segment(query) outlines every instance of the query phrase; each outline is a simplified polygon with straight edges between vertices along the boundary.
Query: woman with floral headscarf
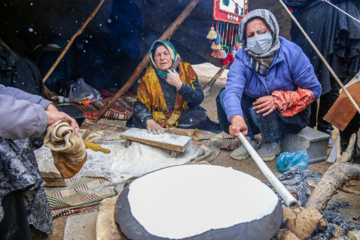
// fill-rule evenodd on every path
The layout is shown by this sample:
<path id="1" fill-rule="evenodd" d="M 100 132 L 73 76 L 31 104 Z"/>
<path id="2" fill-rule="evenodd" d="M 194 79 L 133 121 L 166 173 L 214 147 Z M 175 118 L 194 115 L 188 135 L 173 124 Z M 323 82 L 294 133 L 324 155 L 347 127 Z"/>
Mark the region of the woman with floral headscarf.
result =
<path id="1" fill-rule="evenodd" d="M 244 47 L 236 52 L 235 59 L 229 71 L 225 89 L 221 91 L 217 100 L 219 120 L 222 127 L 232 135 L 237 136 L 240 131 L 249 138 L 251 144 L 257 151 L 264 161 L 274 160 L 276 155 L 280 153 L 280 137 L 286 133 L 297 133 L 308 125 L 310 117 L 310 104 L 320 96 L 321 86 L 315 75 L 314 70 L 309 60 L 299 46 L 279 36 L 279 26 L 274 16 L 270 11 L 263 9 L 258 9 L 248 13 L 241 21 L 239 37 Z M 232 152 L 231 157 L 237 160 L 248 158 L 249 154 L 244 146 L 240 147 Z M 261 132 L 263 144 L 253 136 Z"/>
<path id="2" fill-rule="evenodd" d="M 127 127 L 147 128 L 149 132 L 156 134 L 163 133 L 164 128 L 174 127 L 183 128 L 195 128 L 218 132 L 220 128 L 218 124 L 211 121 L 207 116 L 204 109 L 200 105 L 204 99 L 204 95 L 199 81 L 195 72 L 189 63 L 183 62 L 173 46 L 170 42 L 157 40 L 150 49 L 150 56 L 151 64 L 146 71 L 145 75 L 142 79 L 137 92 L 137 98 L 134 104 L 134 113 L 127 123 Z"/>

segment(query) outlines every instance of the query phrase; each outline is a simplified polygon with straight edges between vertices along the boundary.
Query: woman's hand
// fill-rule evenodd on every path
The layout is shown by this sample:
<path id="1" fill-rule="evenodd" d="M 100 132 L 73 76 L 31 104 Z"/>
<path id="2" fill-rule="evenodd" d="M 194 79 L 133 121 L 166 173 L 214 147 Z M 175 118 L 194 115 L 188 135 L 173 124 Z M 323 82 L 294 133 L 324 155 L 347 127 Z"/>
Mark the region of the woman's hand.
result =
<path id="1" fill-rule="evenodd" d="M 157 123 L 152 119 L 148 119 L 150 120 L 147 120 L 147 129 L 148 133 L 151 133 L 156 135 L 161 134 L 165 133 L 164 132 L 164 129 Z"/>
<path id="2" fill-rule="evenodd" d="M 229 127 L 229 132 L 231 136 L 237 137 L 239 132 L 240 131 L 244 136 L 247 135 L 248 131 L 248 128 L 243 117 L 239 115 L 236 115 L 231 118 L 231 124 Z"/>
<path id="3" fill-rule="evenodd" d="M 70 125 L 74 130 L 75 134 L 77 134 L 79 130 L 79 127 L 75 119 L 71 117 L 67 114 L 63 112 L 59 112 L 55 107 L 56 111 L 54 109 L 50 108 L 50 110 L 47 110 L 45 111 L 47 115 L 48 119 L 48 125 L 51 125 L 62 119 L 66 119 L 70 120 Z"/>
<path id="4" fill-rule="evenodd" d="M 253 110 L 259 110 L 255 112 L 258 114 L 265 112 L 267 112 L 262 115 L 265 116 L 266 116 L 273 112 L 276 108 L 274 99 L 275 98 L 271 95 L 268 96 L 260 97 L 253 103 L 254 107 Z"/>
<path id="5" fill-rule="evenodd" d="M 181 90 L 180 89 L 182 85 L 182 80 L 181 82 L 180 77 L 178 73 L 174 70 L 169 70 L 169 69 L 167 70 L 168 72 L 166 81 L 171 85 L 176 87 L 177 90 Z"/>

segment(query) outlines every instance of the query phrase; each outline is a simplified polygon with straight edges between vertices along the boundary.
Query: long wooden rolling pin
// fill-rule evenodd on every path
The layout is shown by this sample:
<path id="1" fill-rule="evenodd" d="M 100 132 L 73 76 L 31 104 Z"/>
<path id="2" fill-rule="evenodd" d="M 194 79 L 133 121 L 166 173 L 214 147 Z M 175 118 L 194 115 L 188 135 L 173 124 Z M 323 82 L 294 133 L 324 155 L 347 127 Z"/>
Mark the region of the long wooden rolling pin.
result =
<path id="1" fill-rule="evenodd" d="M 284 186 L 276 177 L 271 171 L 258 154 L 240 131 L 238 134 L 239 138 L 251 156 L 262 172 L 283 199 L 288 206 L 292 208 L 294 208 L 298 206 L 298 202 L 296 200 Z"/>
<path id="2" fill-rule="evenodd" d="M 110 150 L 105 148 L 103 148 L 99 145 L 88 141 L 84 140 L 85 147 L 88 148 L 89 148 L 95 151 L 99 151 L 109 154 L 110 152 Z"/>

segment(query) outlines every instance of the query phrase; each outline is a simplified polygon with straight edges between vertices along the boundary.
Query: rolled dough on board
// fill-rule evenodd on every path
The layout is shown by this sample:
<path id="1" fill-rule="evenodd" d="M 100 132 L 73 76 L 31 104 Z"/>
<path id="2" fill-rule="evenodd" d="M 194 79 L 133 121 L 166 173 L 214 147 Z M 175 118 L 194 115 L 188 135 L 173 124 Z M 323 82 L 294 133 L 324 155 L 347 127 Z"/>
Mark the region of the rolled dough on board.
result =
<path id="1" fill-rule="evenodd" d="M 187 238 L 201 234 L 212 229 L 224 229 L 232 226 L 257 220 L 271 214 L 278 205 L 278 198 L 267 186 L 257 179 L 247 174 L 228 168 L 209 165 L 184 165 L 162 169 L 146 175 L 132 182 L 129 187 L 128 199 L 132 215 L 148 233 L 161 238 L 178 239 Z"/>

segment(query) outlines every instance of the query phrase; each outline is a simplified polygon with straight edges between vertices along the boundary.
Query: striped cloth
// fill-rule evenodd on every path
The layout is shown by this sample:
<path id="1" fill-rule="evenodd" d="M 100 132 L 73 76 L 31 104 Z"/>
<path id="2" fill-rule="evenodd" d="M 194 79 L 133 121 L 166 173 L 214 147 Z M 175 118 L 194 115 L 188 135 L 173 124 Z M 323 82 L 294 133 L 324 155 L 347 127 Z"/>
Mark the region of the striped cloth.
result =
<path id="1" fill-rule="evenodd" d="M 75 177 L 65 180 L 68 186 L 67 187 L 45 188 L 47 198 L 51 209 L 51 213 L 53 218 L 57 216 L 65 216 L 73 214 L 98 204 L 105 198 L 112 197 L 116 195 L 113 185 L 107 179 L 103 178 L 94 178 L 73 176 Z"/>
<path id="2" fill-rule="evenodd" d="M 122 96 L 116 100 L 107 111 L 103 114 L 102 118 L 105 118 L 119 120 L 127 120 L 133 113 L 133 109 L 132 105 L 133 105 L 134 98 L 129 96 Z M 75 106 L 82 110 L 84 115 L 86 119 L 96 120 L 98 117 L 100 109 L 110 100 L 110 98 L 106 98 L 89 105 L 81 105 L 75 104 Z"/>

